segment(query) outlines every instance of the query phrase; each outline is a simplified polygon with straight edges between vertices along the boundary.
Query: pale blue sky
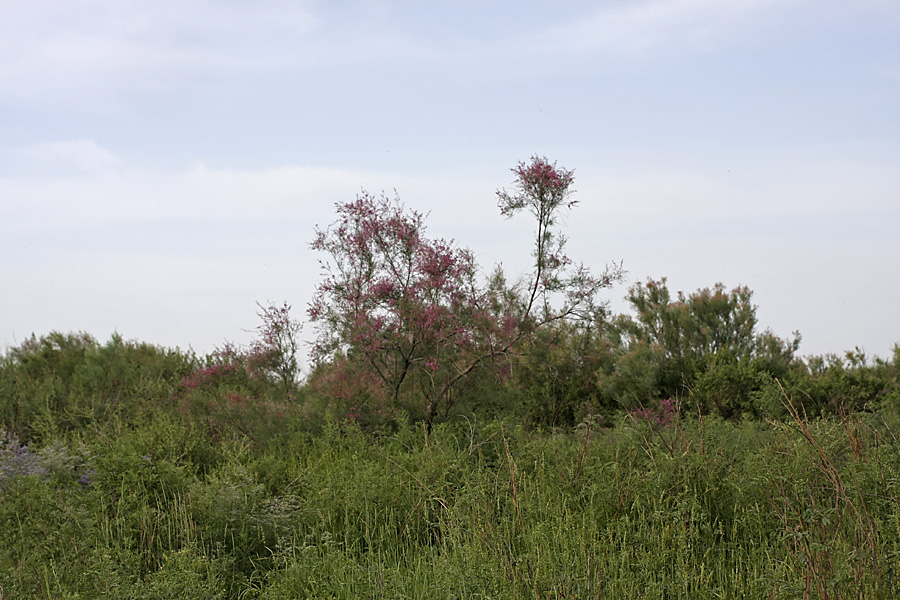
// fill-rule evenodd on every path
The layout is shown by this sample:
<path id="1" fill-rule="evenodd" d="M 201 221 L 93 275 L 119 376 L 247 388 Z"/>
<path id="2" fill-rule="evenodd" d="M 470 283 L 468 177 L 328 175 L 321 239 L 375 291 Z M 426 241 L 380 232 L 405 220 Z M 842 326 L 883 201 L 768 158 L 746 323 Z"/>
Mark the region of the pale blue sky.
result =
<path id="1" fill-rule="evenodd" d="M 315 227 L 332 221 L 334 202 L 351 200 L 360 189 L 397 191 L 408 206 L 430 213 L 429 232 L 475 249 L 486 271 L 501 261 L 512 276 L 527 269 L 530 222 L 500 218 L 493 191 L 511 183 L 509 168 L 537 153 L 575 170 L 579 205 L 567 221 L 571 256 L 600 270 L 607 261 L 623 260 L 630 282 L 667 276 L 672 291 L 744 284 L 754 290 L 760 324 L 783 336 L 802 331 L 801 354 L 840 353 L 856 346 L 885 357 L 900 337 L 900 4 L 895 0 L 605 0 L 590 2 L 424 1 L 318 2 L 320 1 L 0 1 L 0 348 L 52 330 L 88 332 L 105 341 L 115 329 L 127 338 L 206 353 L 226 340 L 247 343 L 257 322 L 255 302 L 287 300 L 302 319 L 318 276 L 317 256 L 307 248 Z M 625 285 L 606 293 L 615 308 L 624 310 Z"/>

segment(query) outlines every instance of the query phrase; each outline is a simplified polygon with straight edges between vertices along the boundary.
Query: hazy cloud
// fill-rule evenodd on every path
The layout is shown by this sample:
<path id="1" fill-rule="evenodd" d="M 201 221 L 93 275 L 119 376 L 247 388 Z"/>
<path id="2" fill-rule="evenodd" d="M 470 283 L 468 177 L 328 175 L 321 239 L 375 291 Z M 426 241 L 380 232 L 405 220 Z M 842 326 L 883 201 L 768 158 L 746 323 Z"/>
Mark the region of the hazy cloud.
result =
<path id="1" fill-rule="evenodd" d="M 122 163 L 118 157 L 92 139 L 84 138 L 83 139 L 40 142 L 24 146 L 12 151 L 19 153 L 21 157 L 32 162 L 32 165 L 44 170 L 74 170 L 82 172 L 103 172 L 117 167 Z"/>
<path id="2" fill-rule="evenodd" d="M 355 9 L 332 12 L 325 17 L 319 2 L 268 0 L 251 3 L 225 3 L 208 0 L 144 0 L 124 3 L 107 0 L 75 0 L 63 3 L 47 0 L 0 4 L 0 100 L 16 103 L 34 102 L 45 106 L 111 99 L 119 95 L 168 95 L 189 93 L 215 87 L 215 81 L 241 74 L 301 68 L 333 66 L 350 60 L 365 63 L 385 57 L 418 55 L 425 51 L 410 36 L 391 29 L 385 24 L 365 19 L 373 13 L 364 4 Z"/>

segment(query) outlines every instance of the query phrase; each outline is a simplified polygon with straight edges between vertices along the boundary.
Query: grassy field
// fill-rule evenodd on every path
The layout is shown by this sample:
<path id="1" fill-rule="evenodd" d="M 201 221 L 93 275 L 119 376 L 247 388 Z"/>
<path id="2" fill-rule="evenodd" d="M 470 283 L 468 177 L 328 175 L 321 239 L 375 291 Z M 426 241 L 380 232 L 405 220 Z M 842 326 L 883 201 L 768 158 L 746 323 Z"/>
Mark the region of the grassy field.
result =
<path id="1" fill-rule="evenodd" d="M 0 598 L 48 598 L 900 598 L 900 415 L 894 406 L 874 412 L 808 421 L 798 414 L 783 422 L 729 421 L 683 417 L 665 425 L 625 414 L 605 427 L 589 423 L 566 433 L 529 431 L 497 419 L 486 422 L 460 418 L 428 430 L 413 424 L 379 436 L 335 423 L 314 434 L 304 428 L 302 412 L 280 414 L 280 430 L 261 443 L 190 424 L 168 411 L 151 411 L 137 419 L 90 424 L 28 446 L 5 433 L 0 452 Z"/>

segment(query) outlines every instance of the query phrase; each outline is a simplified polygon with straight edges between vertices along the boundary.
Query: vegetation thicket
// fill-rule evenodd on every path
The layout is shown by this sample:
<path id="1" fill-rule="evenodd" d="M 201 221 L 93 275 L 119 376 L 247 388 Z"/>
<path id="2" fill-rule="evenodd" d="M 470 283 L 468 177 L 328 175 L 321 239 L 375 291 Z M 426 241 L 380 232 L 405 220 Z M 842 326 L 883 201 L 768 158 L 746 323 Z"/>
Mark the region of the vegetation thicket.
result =
<path id="1" fill-rule="evenodd" d="M 248 348 L 227 344 L 207 357 L 113 337 L 103 344 L 86 333 L 35 335 L 0 358 L 0 599 L 48 598 L 900 598 L 900 345 L 887 360 L 860 352 L 800 358 L 800 333 L 787 340 L 759 329 L 750 289 L 722 286 L 671 295 L 664 278 L 637 283 L 627 292 L 632 314 L 612 315 L 597 295 L 623 278 L 621 264 L 596 275 L 567 257 L 557 221 L 571 207 L 573 173 L 537 156 L 515 168 L 514 190 L 497 192 L 502 214 L 530 213 L 536 222 L 531 273 L 511 282 L 499 268 L 482 282 L 471 252 L 425 235 L 424 218 L 393 199 L 362 194 L 353 202 L 338 205 L 336 223 L 318 231 L 312 246 L 328 257 L 307 317 L 318 333 L 309 375 L 299 377 L 299 326 L 287 304 L 260 306 L 257 339 Z"/>

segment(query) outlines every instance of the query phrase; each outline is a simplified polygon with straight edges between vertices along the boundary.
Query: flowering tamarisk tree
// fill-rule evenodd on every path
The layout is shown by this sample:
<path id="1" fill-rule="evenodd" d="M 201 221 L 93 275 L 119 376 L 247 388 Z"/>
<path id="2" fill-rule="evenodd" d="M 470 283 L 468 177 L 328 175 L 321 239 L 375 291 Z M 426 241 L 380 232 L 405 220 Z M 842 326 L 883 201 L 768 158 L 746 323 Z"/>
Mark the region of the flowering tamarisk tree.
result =
<path id="1" fill-rule="evenodd" d="M 596 297 L 599 291 L 622 279 L 624 272 L 620 264 L 607 266 L 602 275 L 594 276 L 583 264 L 575 265 L 564 252 L 567 238 L 556 230 L 557 220 L 562 209 L 570 209 L 578 204 L 571 197 L 574 172 L 557 166 L 543 157 L 535 156 L 528 162 L 520 162 L 512 171 L 516 175 L 513 193 L 504 189 L 497 192 L 498 206 L 502 215 L 510 218 L 524 210 L 529 211 L 537 223 L 533 253 L 534 260 L 533 271 L 524 291 L 520 320 L 530 323 L 532 329 L 557 320 L 574 318 L 589 321 L 597 317 Z M 554 307 L 554 300 L 561 296 L 562 304 Z"/>
<path id="2" fill-rule="evenodd" d="M 337 204 L 338 220 L 325 230 L 318 230 L 311 247 L 331 256 L 323 265 L 324 277 L 308 310 L 309 320 L 317 326 L 318 336 L 312 354 L 317 365 L 343 354 L 350 362 L 366 364 L 393 408 L 398 406 L 407 387 L 424 400 L 424 415 L 430 422 L 440 402 L 449 402 L 451 389 L 480 363 L 494 335 L 501 332 L 492 319 L 496 315 L 484 305 L 485 297 L 477 282 L 477 266 L 471 253 L 444 240 L 429 240 L 425 235 L 424 215 L 414 211 L 407 212 L 398 200 L 361 193 L 354 202 Z"/>
<path id="3" fill-rule="evenodd" d="M 353 367 L 355 381 L 374 381 L 388 406 L 418 408 L 429 424 L 440 408 L 450 409 L 453 390 L 480 367 L 503 371 L 515 345 L 532 331 L 557 319 L 590 316 L 596 293 L 619 276 L 621 271 L 608 271 L 602 278 L 593 278 L 584 267 L 570 269 L 571 261 L 562 253 L 566 239 L 554 230 L 558 210 L 575 205 L 568 199 L 573 175 L 540 157 L 516 167 L 516 192 L 498 191 L 501 212 L 508 217 L 527 207 L 538 220 L 534 275 L 525 284 L 509 287 L 499 269 L 486 281 L 480 280 L 473 254 L 443 239 L 427 239 L 423 214 L 406 210 L 398 200 L 363 192 L 353 202 L 337 204 L 338 219 L 326 229 L 318 229 L 311 247 L 330 256 L 322 265 L 324 276 L 307 311 L 318 333 L 311 357 L 317 365 L 329 364 L 332 368 Z M 562 294 L 563 305 L 554 310 L 552 296 Z M 356 415 L 357 405 L 349 412 Z"/>

